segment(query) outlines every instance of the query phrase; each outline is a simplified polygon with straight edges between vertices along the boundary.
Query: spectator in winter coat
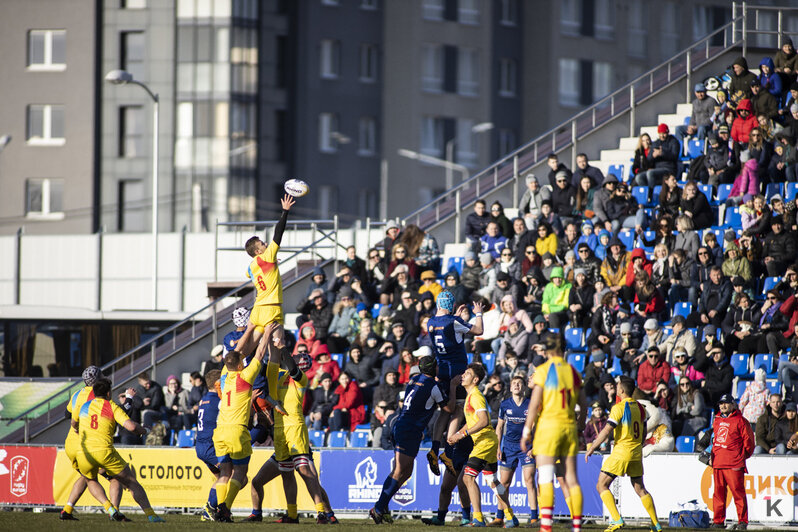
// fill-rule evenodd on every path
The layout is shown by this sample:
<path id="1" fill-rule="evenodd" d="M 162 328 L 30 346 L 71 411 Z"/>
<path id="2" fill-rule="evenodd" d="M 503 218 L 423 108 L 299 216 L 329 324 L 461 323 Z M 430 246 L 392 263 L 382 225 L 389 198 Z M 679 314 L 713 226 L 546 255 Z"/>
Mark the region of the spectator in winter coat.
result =
<path id="1" fill-rule="evenodd" d="M 318 386 L 322 375 L 326 373 L 331 375 L 334 381 L 337 379 L 341 372 L 338 362 L 332 359 L 330 354 L 326 350 L 319 353 L 317 357 L 313 362 L 310 369 L 306 373 L 310 382 L 310 386 L 313 390 Z"/>
<path id="2" fill-rule="evenodd" d="M 547 182 L 554 185 L 556 178 L 556 174 L 560 172 L 564 172 L 567 178 L 568 182 L 570 182 L 572 177 L 572 172 L 564 164 L 560 162 L 557 155 L 551 152 L 547 157 L 547 165 L 549 169 L 547 176 Z"/>
<path id="3" fill-rule="evenodd" d="M 774 215 L 771 219 L 771 227 L 772 233 L 765 237 L 763 245 L 763 253 L 765 266 L 769 276 L 780 276 L 788 264 L 795 260 L 796 256 L 796 245 L 793 233 L 784 231 L 783 217 Z"/>
<path id="4" fill-rule="evenodd" d="M 707 89 L 703 83 L 697 83 L 694 87 L 695 98 L 692 103 L 692 111 L 689 123 L 686 125 L 677 126 L 675 132 L 676 139 L 683 141 L 686 136 L 697 136 L 698 139 L 705 139 L 707 135 L 712 129 L 712 115 L 714 111 L 714 107 L 718 103 L 712 98 L 707 95 Z"/>
<path id="5" fill-rule="evenodd" d="M 540 222 L 537 227 L 537 239 L 535 245 L 537 254 L 542 257 L 547 253 L 551 253 L 552 255 L 556 255 L 558 244 L 558 237 L 553 231 L 551 226 L 545 222 Z"/>
<path id="6" fill-rule="evenodd" d="M 306 301 L 301 299 L 296 309 L 301 315 L 297 318 L 297 326 L 301 328 L 304 323 L 312 320 L 316 338 L 322 342 L 326 342 L 328 328 L 332 320 L 332 306 L 325 298 L 322 289 L 314 289 Z"/>
<path id="7" fill-rule="evenodd" d="M 499 225 L 496 222 L 492 221 L 487 224 L 486 233 L 480 239 L 481 253 L 490 253 L 493 260 L 499 259 L 501 252 L 507 245 L 507 238 L 501 234 Z"/>
<path id="8" fill-rule="evenodd" d="M 543 200 L 550 200 L 550 190 L 547 188 L 542 188 L 537 177 L 532 173 L 528 173 L 525 178 L 527 189 L 522 196 L 518 206 L 519 213 L 524 219 L 526 226 L 529 230 L 534 230 L 535 224 L 535 220 L 540 216 L 541 212 L 540 208 Z"/>
<path id="9" fill-rule="evenodd" d="M 783 86 L 781 78 L 776 71 L 774 61 L 769 57 L 765 57 L 759 63 L 760 73 L 758 80 L 762 88 L 770 93 L 776 100 L 780 102 L 783 94 L 787 90 Z"/>
<path id="10" fill-rule="evenodd" d="M 750 99 L 746 97 L 739 102 L 737 106 L 737 112 L 738 116 L 733 120 L 731 131 L 731 137 L 733 141 L 739 143 L 743 148 L 747 147 L 750 131 L 759 125 Z"/>
<path id="11" fill-rule="evenodd" d="M 708 353 L 711 363 L 705 372 L 705 379 L 703 382 L 703 389 L 707 397 L 710 404 L 714 404 L 718 402 L 720 397 L 726 394 L 730 394 L 732 390 L 733 378 L 733 369 L 730 365 L 725 355 L 724 350 L 721 344 L 713 344 L 712 350 Z"/>
<path id="12" fill-rule="evenodd" d="M 677 164 L 680 154 L 680 146 L 678 140 L 673 136 L 669 134 L 669 129 L 667 124 L 661 123 L 658 127 L 658 139 L 652 143 L 648 159 L 653 164 L 653 168 L 644 172 L 639 172 L 634 181 L 640 186 L 648 186 L 652 189 L 659 184 L 664 176 L 670 174 L 677 175 Z"/>
<path id="13" fill-rule="evenodd" d="M 604 207 L 614 195 L 615 188 L 619 181 L 617 177 L 612 174 L 607 174 L 601 184 L 601 188 L 595 191 L 593 199 L 594 223 L 603 225 L 606 230 L 611 231 L 611 221 L 607 216 Z"/>
<path id="14" fill-rule="evenodd" d="M 690 359 L 696 351 L 696 340 L 691 330 L 687 329 L 686 324 L 686 319 L 682 316 L 678 315 L 673 317 L 671 324 L 673 332 L 663 343 L 658 346 L 665 359 L 669 364 L 673 365 L 673 356 L 676 351 L 680 350 L 684 350 Z"/>
<path id="15" fill-rule="evenodd" d="M 684 215 L 689 216 L 693 221 L 695 229 L 700 230 L 709 227 L 713 224 L 713 214 L 706 195 L 698 189 L 698 184 L 694 181 L 689 181 L 685 184 L 680 201 L 680 208 Z"/>
<path id="16" fill-rule="evenodd" d="M 398 241 L 400 234 L 400 230 L 399 226 L 395 220 L 391 219 L 386 222 L 385 231 L 386 229 L 386 237 L 376 247 L 381 251 L 383 264 L 387 265 L 391 259 L 391 251 L 394 245 Z"/>
<path id="17" fill-rule="evenodd" d="M 455 299 L 455 308 L 469 301 L 470 292 L 460 281 L 460 277 L 456 270 L 452 268 L 446 275 L 444 279 L 445 289 L 452 293 Z"/>
<path id="18" fill-rule="evenodd" d="M 339 376 L 339 384 L 335 391 L 338 396 L 338 403 L 334 406 L 329 425 L 331 431 L 341 430 L 354 431 L 358 425 L 365 421 L 365 410 L 362 392 L 355 382 L 353 382 L 347 374 L 344 373 Z"/>
<path id="19" fill-rule="evenodd" d="M 720 327 L 725 316 L 729 305 L 731 301 L 732 288 L 729 280 L 724 278 L 720 267 L 714 266 L 710 269 L 710 281 L 703 283 L 702 290 L 699 300 L 698 309 L 688 316 L 688 327 L 697 327 L 712 323 L 716 327 Z"/>
<path id="20" fill-rule="evenodd" d="M 653 400 L 658 385 L 663 382 L 667 384 L 670 379 L 671 370 L 670 366 L 666 361 L 662 359 L 659 349 L 655 347 L 651 347 L 647 349 L 646 357 L 646 361 L 642 362 L 638 369 L 637 382 L 637 386 L 646 396 L 649 400 Z"/>
<path id="21" fill-rule="evenodd" d="M 474 205 L 474 211 L 466 217 L 465 232 L 466 241 L 471 244 L 471 251 L 478 251 L 480 247 L 480 240 L 483 235 L 487 226 L 490 221 L 490 215 L 486 209 L 486 202 L 480 198 Z"/>
<path id="22" fill-rule="evenodd" d="M 763 368 L 758 368 L 755 372 L 754 380 L 747 384 L 744 391 L 739 400 L 739 406 L 743 416 L 747 419 L 752 426 L 756 423 L 760 416 L 765 413 L 770 394 L 766 384 L 766 374 Z"/>
<path id="23" fill-rule="evenodd" d="M 344 367 L 344 372 L 348 374 L 353 381 L 357 382 L 367 401 L 370 405 L 373 394 L 373 390 L 380 382 L 380 375 L 374 368 L 371 360 L 363 359 L 362 350 L 358 345 L 353 345 L 350 349 L 347 360 Z"/>
<path id="24" fill-rule="evenodd" d="M 792 40 L 788 37 L 784 36 L 782 39 L 781 47 L 776 53 L 774 57 L 774 70 L 780 73 L 784 73 L 794 77 L 794 73 L 798 70 L 796 66 L 798 63 L 798 56 L 793 46 Z"/>
<path id="25" fill-rule="evenodd" d="M 671 410 L 671 415 L 673 424 L 672 431 L 675 436 L 693 436 L 707 425 L 707 420 L 704 414 L 704 402 L 702 394 L 695 388 L 693 382 L 686 377 L 679 378 L 679 384 L 672 399 Z"/>
<path id="26" fill-rule="evenodd" d="M 335 294 L 329 291 L 328 282 L 327 284 L 326 274 L 322 267 L 314 267 L 310 283 L 306 290 L 305 299 L 308 299 L 312 292 L 317 289 L 321 290 L 325 298 L 331 305 L 335 299 Z"/>
<path id="27" fill-rule="evenodd" d="M 778 118 L 779 98 L 774 97 L 768 90 L 762 87 L 759 80 L 755 79 L 751 85 L 752 95 L 750 99 L 752 108 L 752 113 L 757 119 L 757 127 L 759 124 L 758 117 L 763 116 L 769 119 L 773 119 Z"/>
<path id="28" fill-rule="evenodd" d="M 309 416 L 310 421 L 314 430 L 321 430 L 328 426 L 330 417 L 334 407 L 338 402 L 338 396 L 335 392 L 332 386 L 332 376 L 328 373 L 322 373 L 319 379 L 319 386 L 313 390 L 313 402 Z"/>
<path id="29" fill-rule="evenodd" d="M 583 177 L 588 177 L 591 181 L 591 188 L 595 187 L 602 183 L 604 179 L 604 176 L 600 169 L 590 165 L 587 155 L 582 153 L 576 155 L 577 168 L 573 172 L 571 183 L 574 189 L 576 189 L 580 186 L 580 182 Z"/>
<path id="30" fill-rule="evenodd" d="M 625 247 L 616 234 L 609 243 L 609 251 L 601 266 L 601 275 L 604 280 L 607 287 L 613 292 L 618 293 L 625 284 L 628 264 L 630 259 L 629 253 L 625 251 Z"/>
<path id="31" fill-rule="evenodd" d="M 526 358 L 526 354 L 528 347 L 528 342 L 529 334 L 515 317 L 511 317 L 506 321 L 507 327 L 499 346 L 498 351 L 498 361 L 504 361 L 508 352 L 512 352 L 519 356 Z"/>
<path id="32" fill-rule="evenodd" d="M 591 414 L 585 425 L 585 428 L 583 433 L 585 441 L 588 445 L 593 442 L 606 425 L 607 419 L 606 413 L 599 402 L 593 402 L 592 407 Z M 609 449 L 609 443 L 605 442 L 600 446 L 600 450 L 605 451 Z"/>
<path id="33" fill-rule="evenodd" d="M 733 72 L 731 75 L 731 81 L 728 89 L 729 97 L 729 105 L 732 107 L 739 106 L 740 101 L 751 96 L 750 86 L 752 81 L 757 77 L 748 70 L 748 65 L 746 59 L 741 56 L 735 60 L 732 66 Z"/>
<path id="34" fill-rule="evenodd" d="M 575 202 L 576 188 L 570 185 L 570 176 L 564 171 L 558 171 L 555 176 L 555 183 L 551 195 L 552 208 L 553 212 L 559 216 L 563 224 L 569 223 L 571 219 L 573 208 Z"/>
<path id="35" fill-rule="evenodd" d="M 475 292 L 483 297 L 489 298 L 491 296 L 496 285 L 497 272 L 494 266 L 495 262 L 491 254 L 487 252 L 484 252 L 479 255 L 480 268 L 481 267 L 479 274 L 479 289 Z"/>
<path id="36" fill-rule="evenodd" d="M 306 347 L 309 355 L 315 360 L 319 353 L 323 351 L 329 353 L 329 349 L 317 338 L 314 324 L 311 320 L 302 324 L 299 329 L 298 339 L 293 351 L 293 354 L 297 354 L 300 347 L 302 346 Z"/>
<path id="37" fill-rule="evenodd" d="M 782 399 L 780 394 L 772 393 L 769 397 L 767 407 L 762 415 L 758 419 L 756 423 L 756 445 L 752 454 L 762 454 L 781 455 L 786 454 L 786 445 L 790 435 L 786 426 L 787 422 L 784 413 Z"/>
<path id="38" fill-rule="evenodd" d="M 479 264 L 477 254 L 472 251 L 468 251 L 464 257 L 464 265 L 461 278 L 461 282 L 469 294 L 474 291 L 480 288 L 480 274 L 482 270 L 482 266 Z"/>
<path id="39" fill-rule="evenodd" d="M 568 314 L 567 316 L 569 294 L 572 285 L 564 280 L 562 267 L 557 266 L 553 269 L 551 275 L 551 281 L 544 290 L 542 305 L 542 313 L 552 327 L 557 328 L 564 327 L 568 322 Z"/>

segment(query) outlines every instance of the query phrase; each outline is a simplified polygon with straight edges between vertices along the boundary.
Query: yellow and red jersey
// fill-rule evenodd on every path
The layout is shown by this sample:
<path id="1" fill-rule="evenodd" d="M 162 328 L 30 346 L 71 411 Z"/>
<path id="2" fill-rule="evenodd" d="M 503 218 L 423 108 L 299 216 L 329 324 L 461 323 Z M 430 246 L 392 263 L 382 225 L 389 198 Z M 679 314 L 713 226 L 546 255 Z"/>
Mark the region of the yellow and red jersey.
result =
<path id="1" fill-rule="evenodd" d="M 241 425 L 245 426 L 249 423 L 252 392 L 252 386 L 262 367 L 260 360 L 254 358 L 247 367 L 240 371 L 229 371 L 224 367 L 219 381 L 220 391 L 219 413 L 217 420 L 217 427 Z"/>
<path id="2" fill-rule="evenodd" d="M 467 427 L 475 425 L 478 420 L 478 412 L 483 411 L 489 417 L 486 399 L 475 385 L 467 395 L 464 406 L 464 412 Z M 498 441 L 495 431 L 488 422 L 488 425 L 475 433 L 470 434 L 475 446 L 483 440 L 494 438 Z"/>
<path id="3" fill-rule="evenodd" d="M 614 446 L 612 454 L 629 461 L 642 459 L 642 447 L 646 434 L 646 410 L 642 405 L 632 398 L 627 398 L 611 407 L 608 423 L 614 427 Z"/>
<path id="4" fill-rule="evenodd" d="M 540 413 L 538 419 L 539 423 L 566 425 L 575 424 L 576 420 L 575 408 L 577 404 L 582 383 L 579 373 L 561 357 L 551 357 L 548 361 L 537 368 L 533 378 L 533 383 L 543 389 Z"/>
<path id="5" fill-rule="evenodd" d="M 117 423 L 123 425 L 129 418 L 120 406 L 106 399 L 96 397 L 87 401 L 80 407 L 79 416 L 79 437 L 81 448 L 85 450 L 104 450 L 113 446 L 113 438 Z"/>
<path id="6" fill-rule="evenodd" d="M 276 258 L 279 247 L 273 240 L 268 245 L 265 251 L 255 257 L 252 261 L 247 271 L 247 275 L 251 280 L 255 286 L 256 294 L 254 306 L 275 304 L 276 305 L 282 304 L 282 284 Z"/>
<path id="7" fill-rule="evenodd" d="M 269 390 L 277 390 L 276 394 L 272 393 L 273 398 L 281 402 L 281 403 L 289 415 L 284 416 L 275 411 L 274 423 L 275 427 L 299 425 L 303 425 L 304 421 L 303 404 L 304 396 L 308 386 L 308 378 L 303 372 L 300 381 L 290 378 L 287 371 L 280 368 L 279 364 L 269 362 L 267 365 L 267 378 L 269 385 Z"/>

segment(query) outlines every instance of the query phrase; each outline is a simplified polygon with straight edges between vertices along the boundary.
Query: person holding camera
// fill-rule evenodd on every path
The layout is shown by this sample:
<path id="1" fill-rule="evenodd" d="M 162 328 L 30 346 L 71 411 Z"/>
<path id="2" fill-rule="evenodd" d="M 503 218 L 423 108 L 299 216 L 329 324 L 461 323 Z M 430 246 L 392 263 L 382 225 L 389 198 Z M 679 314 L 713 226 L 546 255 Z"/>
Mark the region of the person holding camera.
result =
<path id="1" fill-rule="evenodd" d="M 745 462 L 754 452 L 754 436 L 750 424 L 741 414 L 731 394 L 725 394 L 718 400 L 719 415 L 715 416 L 713 424 L 714 440 L 712 447 L 709 464 L 713 469 L 714 492 L 713 497 L 713 524 L 710 528 L 723 528 L 726 514 L 727 489 L 731 492 L 737 511 L 738 523 L 731 526 L 731 530 L 746 530 L 748 521 L 748 509 L 743 477 L 747 471 Z"/>

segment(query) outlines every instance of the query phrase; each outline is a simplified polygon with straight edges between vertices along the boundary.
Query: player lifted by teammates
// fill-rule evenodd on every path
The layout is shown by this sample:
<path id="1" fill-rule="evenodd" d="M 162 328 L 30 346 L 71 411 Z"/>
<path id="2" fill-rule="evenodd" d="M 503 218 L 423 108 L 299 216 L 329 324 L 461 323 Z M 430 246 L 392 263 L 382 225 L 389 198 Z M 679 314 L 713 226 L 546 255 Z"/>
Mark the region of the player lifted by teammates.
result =
<path id="1" fill-rule="evenodd" d="M 588 447 L 585 456 L 585 461 L 609 436 L 613 430 L 615 444 L 610 456 L 603 462 L 597 485 L 597 490 L 612 519 L 606 532 L 612 532 L 626 526 L 615 504 L 614 497 L 608 487 L 617 476 L 629 476 L 635 490 L 652 521 L 651 532 L 660 532 L 662 528 L 658 520 L 653 499 L 644 486 L 643 477 L 642 449 L 646 434 L 646 409 L 632 397 L 635 387 L 634 380 L 625 376 L 620 378 L 617 394 L 620 401 L 612 407 L 607 424 Z"/>
<path id="2" fill-rule="evenodd" d="M 576 471 L 576 458 L 578 451 L 578 432 L 584 424 L 585 402 L 579 372 L 562 358 L 561 338 L 549 332 L 544 339 L 546 361 L 537 368 L 533 378 L 533 384 L 528 413 L 522 433 L 521 448 L 526 451 L 531 440 L 532 430 L 536 429 L 533 448 L 538 470 L 540 526 L 541 532 L 550 532 L 553 523 L 555 461 L 560 458 L 565 466 L 565 482 L 568 487 L 570 501 L 568 505 L 572 513 L 573 532 L 581 532 L 583 498 Z M 578 421 L 575 414 L 577 403 L 580 407 Z"/>

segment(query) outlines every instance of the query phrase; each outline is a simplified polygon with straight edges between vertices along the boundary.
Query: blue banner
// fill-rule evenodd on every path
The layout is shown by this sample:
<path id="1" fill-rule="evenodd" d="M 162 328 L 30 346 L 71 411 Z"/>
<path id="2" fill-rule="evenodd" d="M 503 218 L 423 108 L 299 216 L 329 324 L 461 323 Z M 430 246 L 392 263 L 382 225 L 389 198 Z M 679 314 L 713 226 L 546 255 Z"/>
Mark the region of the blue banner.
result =
<path id="1" fill-rule="evenodd" d="M 394 455 L 393 451 L 351 449 L 353 450 L 321 450 L 320 481 L 327 491 L 332 507 L 336 510 L 369 510 L 379 498 L 383 483 L 392 470 Z M 390 505 L 391 510 L 412 512 L 437 511 L 441 478 L 430 473 L 425 454 L 419 453 L 416 459 L 412 476 L 395 496 Z M 582 489 L 584 503 L 583 516 L 602 516 L 602 502 L 595 489 L 603 458 L 594 454 L 586 464 L 581 454 L 577 458 L 577 472 Z M 523 515 L 529 513 L 528 496 L 519 466 L 514 475 L 509 494 L 510 503 L 516 513 Z M 494 512 L 496 508 L 496 497 L 481 474 L 479 478 L 483 512 Z M 555 480 L 555 515 L 569 515 L 559 484 Z M 458 493 L 455 489 L 450 502 L 450 511 L 459 511 L 460 507 Z"/>

